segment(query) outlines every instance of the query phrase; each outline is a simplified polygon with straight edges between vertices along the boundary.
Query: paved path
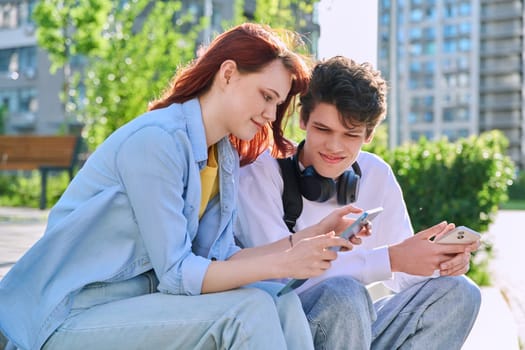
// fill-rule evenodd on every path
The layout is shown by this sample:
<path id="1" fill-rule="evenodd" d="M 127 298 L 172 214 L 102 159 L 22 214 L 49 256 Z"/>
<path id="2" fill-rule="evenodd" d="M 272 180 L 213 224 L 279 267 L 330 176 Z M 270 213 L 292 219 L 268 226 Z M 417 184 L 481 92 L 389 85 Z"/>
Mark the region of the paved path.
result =
<path id="1" fill-rule="evenodd" d="M 495 257 L 491 264 L 494 286 L 482 289 L 483 301 L 479 317 L 466 343 L 462 350 L 496 349 L 507 350 L 519 350 L 519 337 L 522 345 L 525 349 L 525 231 L 524 227 L 525 219 L 525 211 L 499 211 L 495 222 L 484 237 L 493 242 Z M 11 267 L 35 241 L 40 238 L 44 230 L 48 212 L 35 209 L 25 209 L 0 207 L 0 279 L 6 274 Z"/>
<path id="2" fill-rule="evenodd" d="M 517 330 L 521 343 L 521 347 L 525 349 L 525 211 L 499 211 L 496 221 L 490 228 L 488 238 L 494 243 L 494 252 L 495 256 L 490 266 L 493 277 L 493 282 L 501 291 L 506 301 L 509 305 L 517 326 Z"/>
<path id="3" fill-rule="evenodd" d="M 45 227 L 48 211 L 44 210 L 21 208 L 10 208 L 0 207 L 0 279 L 4 276 L 11 267 L 25 252 L 32 245 L 40 238 L 43 233 Z"/>
<path id="4" fill-rule="evenodd" d="M 483 295 L 482 305 L 478 319 L 465 345 L 462 350 L 495 349 L 500 350 L 516 350 L 525 347 L 525 275 L 524 271 L 525 263 L 525 231 L 523 227 L 525 220 L 525 211 L 517 211 L 503 210 L 498 212 L 495 222 L 491 226 L 482 239 L 493 244 L 494 258 L 491 262 L 490 266 L 493 288 L 483 289 Z"/>

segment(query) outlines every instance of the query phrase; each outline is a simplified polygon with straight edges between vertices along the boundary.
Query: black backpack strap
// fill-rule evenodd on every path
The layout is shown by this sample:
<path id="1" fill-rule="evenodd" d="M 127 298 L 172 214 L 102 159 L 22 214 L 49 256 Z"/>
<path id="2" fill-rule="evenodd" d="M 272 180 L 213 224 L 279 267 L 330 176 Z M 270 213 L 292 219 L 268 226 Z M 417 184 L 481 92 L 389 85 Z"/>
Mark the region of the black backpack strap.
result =
<path id="1" fill-rule="evenodd" d="M 281 169 L 281 174 L 284 182 L 282 198 L 284 213 L 283 218 L 290 232 L 295 233 L 294 228 L 297 219 L 300 215 L 302 211 L 302 198 L 299 187 L 296 171 L 291 157 L 287 158 L 277 159 Z"/>

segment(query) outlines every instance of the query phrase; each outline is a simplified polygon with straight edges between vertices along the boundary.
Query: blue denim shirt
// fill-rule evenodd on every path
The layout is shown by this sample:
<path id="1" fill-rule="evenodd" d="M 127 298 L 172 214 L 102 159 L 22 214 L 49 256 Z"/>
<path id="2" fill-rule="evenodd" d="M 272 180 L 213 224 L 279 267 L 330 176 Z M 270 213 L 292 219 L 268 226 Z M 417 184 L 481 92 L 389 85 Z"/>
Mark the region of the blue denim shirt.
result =
<path id="1" fill-rule="evenodd" d="M 184 295 L 200 294 L 203 278 L 212 257 L 223 261 L 239 250 L 234 241 L 232 229 L 235 213 L 239 157 L 226 137 L 218 143 L 220 192 L 209 204 L 200 221 L 198 215 L 201 197 L 200 171 L 207 163 L 207 145 L 199 102 L 195 99 L 182 104 L 174 104 L 166 108 L 146 113 L 114 132 L 89 158 L 50 213 L 45 234 L 12 268 L 0 283 L 0 326 L 3 333 L 21 349 L 38 349 L 67 316 L 76 293 L 88 283 L 126 280 L 153 268 L 160 282 L 158 288 L 160 292 Z"/>

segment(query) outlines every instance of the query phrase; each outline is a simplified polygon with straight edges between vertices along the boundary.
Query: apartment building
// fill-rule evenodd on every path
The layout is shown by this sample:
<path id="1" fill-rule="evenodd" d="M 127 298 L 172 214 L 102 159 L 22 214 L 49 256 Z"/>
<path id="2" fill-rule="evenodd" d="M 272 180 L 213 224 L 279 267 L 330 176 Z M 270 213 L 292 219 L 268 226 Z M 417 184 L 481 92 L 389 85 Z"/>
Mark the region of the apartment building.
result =
<path id="1" fill-rule="evenodd" d="M 35 0 L 0 0 L 0 106 L 6 109 L 5 117 L 6 132 L 15 134 L 22 133 L 33 133 L 48 134 L 55 133 L 62 124 L 64 119 L 58 92 L 61 88 L 63 80 L 61 72 L 52 75 L 49 71 L 50 63 L 45 52 L 38 48 L 35 35 L 35 27 L 30 16 L 32 10 L 35 4 Z"/>
<path id="2" fill-rule="evenodd" d="M 509 155 L 522 169 L 525 165 L 525 136 L 523 60 L 524 7 L 522 0 L 379 0 L 378 65 L 388 78 L 391 87 L 388 118 L 391 147 L 424 136 L 430 139 L 446 136 L 451 140 L 493 129 L 503 130 L 510 142 Z"/>

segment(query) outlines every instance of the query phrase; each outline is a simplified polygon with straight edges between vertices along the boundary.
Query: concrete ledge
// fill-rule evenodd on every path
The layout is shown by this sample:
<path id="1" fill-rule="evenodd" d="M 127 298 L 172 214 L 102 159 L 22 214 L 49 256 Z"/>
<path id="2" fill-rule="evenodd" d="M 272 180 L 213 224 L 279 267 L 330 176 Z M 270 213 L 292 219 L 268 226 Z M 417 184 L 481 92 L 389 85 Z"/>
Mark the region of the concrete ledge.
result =
<path id="1" fill-rule="evenodd" d="M 479 314 L 475 324 L 462 349 L 463 350 L 496 349 L 515 350 L 519 350 L 519 344 L 517 326 L 510 309 L 508 305 L 505 301 L 499 289 L 494 287 L 481 287 L 482 298 L 482 302 Z"/>

